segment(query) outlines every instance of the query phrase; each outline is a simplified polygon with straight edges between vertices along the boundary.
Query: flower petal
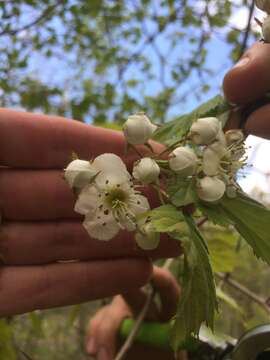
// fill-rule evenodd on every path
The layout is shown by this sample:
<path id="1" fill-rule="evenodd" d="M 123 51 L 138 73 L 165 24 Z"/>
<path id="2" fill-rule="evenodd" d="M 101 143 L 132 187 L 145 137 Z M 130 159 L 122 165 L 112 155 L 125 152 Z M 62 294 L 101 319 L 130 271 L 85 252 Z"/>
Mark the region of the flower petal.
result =
<path id="1" fill-rule="evenodd" d="M 116 236 L 120 229 L 119 225 L 117 223 L 113 217 L 112 215 L 108 215 L 105 221 L 104 217 L 97 218 L 99 217 L 97 216 L 93 217 L 89 215 L 87 215 L 83 223 L 84 228 L 86 229 L 89 235 L 93 238 L 100 240 L 107 241 L 111 239 Z"/>
<path id="2" fill-rule="evenodd" d="M 126 182 L 130 179 L 130 175 L 127 170 L 126 166 L 119 156 L 114 154 L 106 153 L 96 157 L 92 164 L 99 174 L 96 179 L 96 183 L 99 188 L 104 188 L 108 186 L 114 186 Z"/>
<path id="3" fill-rule="evenodd" d="M 150 209 L 150 206 L 148 201 L 146 197 L 142 195 L 133 193 L 135 194 L 134 195 L 130 196 L 128 203 L 129 208 L 131 212 L 135 215 L 138 215 L 147 211 Z"/>
<path id="4" fill-rule="evenodd" d="M 90 185 L 86 187 L 81 191 L 75 204 L 74 210 L 78 213 L 82 214 L 83 215 L 89 214 L 89 213 L 93 215 L 97 208 L 100 202 L 99 193 L 99 192 L 95 186 L 91 185 Z"/>

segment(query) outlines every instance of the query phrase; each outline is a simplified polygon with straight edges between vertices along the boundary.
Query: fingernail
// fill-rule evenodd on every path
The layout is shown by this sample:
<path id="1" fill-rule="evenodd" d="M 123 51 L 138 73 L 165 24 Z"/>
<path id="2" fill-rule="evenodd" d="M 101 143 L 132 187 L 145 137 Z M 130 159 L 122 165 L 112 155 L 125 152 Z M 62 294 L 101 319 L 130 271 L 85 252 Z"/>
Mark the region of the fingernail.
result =
<path id="1" fill-rule="evenodd" d="M 97 359 L 98 360 L 110 360 L 108 353 L 105 347 L 101 347 L 98 352 Z"/>
<path id="2" fill-rule="evenodd" d="M 93 337 L 89 337 L 91 338 L 87 341 L 86 348 L 87 353 L 91 354 L 95 354 L 97 351 L 97 346 L 94 338 Z"/>
<path id="3" fill-rule="evenodd" d="M 248 64 L 250 60 L 249 57 L 245 57 L 243 58 L 242 58 L 236 63 L 234 67 L 240 67 L 244 66 Z"/>

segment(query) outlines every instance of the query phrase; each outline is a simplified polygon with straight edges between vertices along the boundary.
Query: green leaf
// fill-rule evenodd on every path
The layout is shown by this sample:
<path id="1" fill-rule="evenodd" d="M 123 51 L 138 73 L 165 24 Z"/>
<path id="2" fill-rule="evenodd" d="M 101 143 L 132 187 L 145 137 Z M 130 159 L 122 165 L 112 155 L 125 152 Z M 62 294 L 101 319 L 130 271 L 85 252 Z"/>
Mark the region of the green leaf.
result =
<path id="1" fill-rule="evenodd" d="M 208 101 L 191 112 L 192 113 L 185 114 L 174 120 L 164 125 L 156 131 L 154 136 L 155 140 L 168 144 L 170 144 L 174 142 L 176 138 L 180 140 L 184 136 L 186 135 L 194 121 L 199 118 L 202 117 L 212 116 L 220 118 L 224 127 L 230 113 L 230 106 L 223 97 L 218 95 Z"/>
<path id="2" fill-rule="evenodd" d="M 177 177 L 174 181 L 168 184 L 167 191 L 170 197 L 171 202 L 176 206 L 184 206 L 193 203 L 197 197 L 194 188 L 194 182 L 192 178 L 188 179 L 190 178 Z"/>
<path id="3" fill-rule="evenodd" d="M 163 205 L 149 212 L 148 214 L 154 227 L 156 232 L 173 232 L 177 231 L 180 234 L 187 234 L 188 230 L 185 220 L 181 211 L 178 210 L 175 206 L 171 205 Z"/>
<path id="4" fill-rule="evenodd" d="M 225 196 L 221 201 L 220 205 L 228 218 L 234 225 L 234 226 L 239 233 L 247 242 L 252 248 L 256 256 L 270 264 L 270 211 L 259 203 L 251 199 L 243 193 L 239 193 L 237 197 L 232 199 Z"/>
<path id="5" fill-rule="evenodd" d="M 207 326 L 213 328 L 214 322 L 214 314 L 217 309 L 217 302 L 215 290 L 215 285 L 206 243 L 190 215 L 184 215 L 190 231 L 190 239 L 184 242 L 185 261 L 183 279 L 183 293 L 178 308 L 172 334 L 172 344 L 174 349 L 177 350 L 181 344 L 185 343 L 191 335 L 198 336 L 201 325 L 205 322 Z"/>
<path id="6" fill-rule="evenodd" d="M 232 231 L 231 229 L 228 229 L 212 226 L 203 231 L 204 236 L 206 237 L 210 255 L 211 264 L 214 272 L 220 272 L 229 273 L 233 271 L 237 264 L 239 256 L 236 251 L 236 247 L 238 242 L 239 236 L 236 231 Z"/>
<path id="7" fill-rule="evenodd" d="M 208 203 L 199 201 L 197 205 L 200 210 L 209 220 L 215 224 L 219 225 L 224 226 L 230 225 L 232 223 L 231 221 L 228 217 L 219 203 L 215 204 Z"/>

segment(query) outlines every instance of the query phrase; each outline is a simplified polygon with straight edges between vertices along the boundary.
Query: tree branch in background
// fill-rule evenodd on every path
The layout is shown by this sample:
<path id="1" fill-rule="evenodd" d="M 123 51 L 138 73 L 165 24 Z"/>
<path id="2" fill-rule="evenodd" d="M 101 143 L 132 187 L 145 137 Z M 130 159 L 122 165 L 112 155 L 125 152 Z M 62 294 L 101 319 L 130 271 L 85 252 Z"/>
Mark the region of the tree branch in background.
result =
<path id="1" fill-rule="evenodd" d="M 270 307 L 268 299 L 265 299 L 260 296 L 259 296 L 246 287 L 230 277 L 227 277 L 226 274 L 218 273 L 216 273 L 216 276 L 225 283 L 237 290 L 247 297 L 252 301 L 256 303 L 262 307 L 270 314 Z"/>
<path id="2" fill-rule="evenodd" d="M 241 47 L 238 60 L 239 59 L 240 59 L 244 53 L 248 45 L 248 41 L 251 30 L 251 24 L 254 11 L 255 7 L 255 0 L 252 0 L 251 4 L 249 8 L 249 15 L 247 25 L 245 31 L 244 38 Z"/>
<path id="3" fill-rule="evenodd" d="M 15 35 L 20 32 L 23 31 L 24 31 L 46 20 L 61 3 L 63 3 L 63 0 L 58 0 L 55 4 L 48 7 L 34 20 L 31 22 L 19 28 L 15 29 L 11 29 L 7 28 L 0 32 L 0 36 L 7 35 Z"/>

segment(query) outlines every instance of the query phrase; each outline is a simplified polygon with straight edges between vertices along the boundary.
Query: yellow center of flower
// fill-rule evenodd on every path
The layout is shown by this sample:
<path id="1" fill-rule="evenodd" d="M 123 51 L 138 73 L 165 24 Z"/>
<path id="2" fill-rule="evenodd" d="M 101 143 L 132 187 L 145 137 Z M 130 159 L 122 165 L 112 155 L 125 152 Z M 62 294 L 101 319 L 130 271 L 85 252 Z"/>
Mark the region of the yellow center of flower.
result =
<path id="1" fill-rule="evenodd" d="M 113 188 L 107 193 L 106 197 L 106 201 L 109 207 L 114 208 L 119 206 L 119 205 L 124 203 L 127 199 L 127 195 L 122 189 L 118 188 Z"/>

